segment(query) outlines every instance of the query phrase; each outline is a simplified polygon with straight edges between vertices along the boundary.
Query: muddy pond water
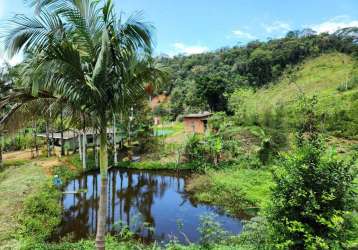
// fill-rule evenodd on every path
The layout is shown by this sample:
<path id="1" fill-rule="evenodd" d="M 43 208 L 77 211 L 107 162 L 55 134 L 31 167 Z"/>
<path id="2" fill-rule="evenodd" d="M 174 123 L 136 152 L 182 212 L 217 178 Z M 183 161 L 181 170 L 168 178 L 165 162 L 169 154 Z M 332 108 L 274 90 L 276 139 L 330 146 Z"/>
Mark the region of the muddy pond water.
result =
<path id="1" fill-rule="evenodd" d="M 149 171 L 121 169 L 113 169 L 109 171 L 108 186 L 107 225 L 107 231 L 116 234 L 124 224 L 144 242 L 167 242 L 175 236 L 181 243 L 188 243 L 183 234 L 192 242 L 198 242 L 200 235 L 198 230 L 201 216 L 212 215 L 222 226 L 226 230 L 234 234 L 241 233 L 242 225 L 240 219 L 229 216 L 216 207 L 196 202 L 190 194 L 184 190 L 190 176 L 190 172 Z M 65 188 L 65 192 L 61 201 L 64 208 L 64 213 L 57 237 L 67 237 L 73 240 L 88 238 L 95 234 L 97 218 L 100 188 L 100 174 L 94 171 L 71 181 Z M 88 190 L 84 193 L 70 193 L 79 190 Z"/>

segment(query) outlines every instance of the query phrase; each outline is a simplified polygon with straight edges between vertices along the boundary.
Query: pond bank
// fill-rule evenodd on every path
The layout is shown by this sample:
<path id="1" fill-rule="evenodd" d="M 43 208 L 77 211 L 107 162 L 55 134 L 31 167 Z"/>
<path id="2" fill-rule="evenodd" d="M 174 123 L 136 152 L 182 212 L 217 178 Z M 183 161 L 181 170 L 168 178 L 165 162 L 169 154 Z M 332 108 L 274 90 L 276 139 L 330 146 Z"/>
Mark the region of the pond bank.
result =
<path id="1" fill-rule="evenodd" d="M 206 174 L 198 175 L 194 178 L 191 179 L 186 189 L 193 194 L 195 198 L 202 202 L 213 204 L 223 207 L 228 212 L 232 214 L 239 214 L 244 211 L 253 215 L 269 201 L 270 195 L 270 188 L 274 185 L 273 182 L 270 170 L 250 169 L 235 166 L 222 170 L 209 170 Z"/>
<path id="2" fill-rule="evenodd" d="M 23 216 L 21 221 L 22 235 L 28 235 L 24 239 L 18 232 L 16 236 L 21 242 L 14 242 L 21 245 L 22 249 L 38 249 L 42 248 L 47 249 L 94 249 L 94 242 L 91 237 L 87 240 L 79 241 L 75 243 L 66 242 L 62 243 L 50 243 L 48 240 L 52 237 L 52 233 L 57 229 L 61 219 L 61 207 L 58 201 L 59 197 L 59 192 L 51 188 L 51 179 L 45 173 L 49 174 L 48 167 L 43 166 L 41 167 L 37 166 L 31 173 L 26 172 L 29 177 L 42 171 L 43 177 L 42 181 L 37 181 L 38 187 L 38 192 L 29 194 L 23 198 L 25 201 L 24 206 L 21 208 Z M 248 189 L 256 184 L 264 190 L 265 186 L 260 181 L 268 176 L 266 174 L 260 175 L 261 170 L 246 171 L 246 170 L 231 168 L 225 170 L 209 171 L 204 175 L 196 176 L 190 179 L 190 183 L 184 186 L 196 185 L 191 180 L 202 180 L 208 176 L 210 183 L 207 187 L 206 193 L 203 185 L 193 193 L 195 200 L 210 204 L 216 204 L 224 207 L 227 211 L 231 212 L 232 201 L 239 201 L 228 196 L 228 187 L 239 185 L 242 189 L 246 184 Z M 107 237 L 108 249 L 132 249 L 136 247 L 143 249 L 170 249 L 201 249 L 201 244 L 190 244 L 186 246 L 175 243 L 175 247 L 170 248 L 170 242 L 164 246 L 153 246 L 152 244 L 145 246 L 141 243 L 133 239 L 133 234 L 127 231 L 125 238 Z M 64 181 L 71 180 L 80 175 L 82 170 L 81 166 L 78 167 L 66 158 L 64 158 L 57 162 L 61 166 L 51 167 L 51 175 L 58 174 Z M 154 174 L 164 168 L 173 170 L 185 170 L 177 168 L 176 164 L 161 166 L 157 163 L 149 162 L 143 162 L 139 163 L 130 163 L 124 171 L 130 171 L 137 173 L 147 169 L 150 174 Z M 230 242 L 229 237 L 215 242 L 222 242 L 217 246 L 228 246 L 233 245 L 235 250 L 238 242 Z M 249 196 L 248 201 L 255 201 L 251 193 L 244 193 Z M 218 202 L 218 197 L 223 194 L 224 199 L 221 200 L 223 203 Z M 142 186 L 138 191 L 142 190 L 145 197 L 147 197 Z M 179 175 L 182 171 L 170 171 Z M 259 188 L 253 192 L 259 196 Z M 213 196 L 214 190 L 222 190 Z M 177 221 L 170 224 L 178 227 Z M 143 206 L 138 206 L 138 209 L 142 210 Z M 231 240 L 239 236 L 231 236 Z M 111 170 L 121 171 L 121 168 Z M 219 179 L 224 179 L 224 182 L 220 182 Z M 256 174 L 260 176 L 255 180 Z M 159 202 L 154 202 L 155 204 L 162 204 Z M 137 180 L 144 180 L 142 177 Z M 160 177 L 158 184 L 161 184 Z M 239 200 L 241 202 L 247 198 Z M 223 204 L 226 199 L 227 204 Z M 34 227 L 34 225 L 39 225 L 39 227 Z M 133 185 L 133 190 L 136 190 Z"/>

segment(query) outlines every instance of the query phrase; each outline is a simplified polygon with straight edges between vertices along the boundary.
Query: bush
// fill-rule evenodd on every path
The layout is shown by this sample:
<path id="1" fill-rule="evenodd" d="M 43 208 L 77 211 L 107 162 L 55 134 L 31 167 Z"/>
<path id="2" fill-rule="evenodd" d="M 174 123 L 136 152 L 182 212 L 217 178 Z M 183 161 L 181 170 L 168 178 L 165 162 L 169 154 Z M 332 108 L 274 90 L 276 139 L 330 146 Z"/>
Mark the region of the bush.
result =
<path id="1" fill-rule="evenodd" d="M 59 203 L 60 196 L 60 192 L 49 182 L 41 187 L 39 191 L 33 194 L 26 199 L 24 203 L 24 208 L 19 216 L 19 220 L 20 224 L 19 233 L 20 237 L 24 240 L 26 246 L 30 242 L 42 242 L 48 240 L 55 228 L 57 227 L 61 220 L 61 207 Z"/>
<path id="2" fill-rule="evenodd" d="M 272 243 L 270 238 L 269 229 L 267 221 L 265 217 L 258 216 L 252 218 L 248 221 L 244 221 L 243 231 L 241 233 L 238 238 L 238 241 L 241 246 L 245 249 L 255 249 L 259 250 L 272 249 Z"/>
<path id="3" fill-rule="evenodd" d="M 215 216 L 211 214 L 205 214 L 201 216 L 200 217 L 200 225 L 198 229 L 200 234 L 200 238 L 199 242 L 203 247 L 208 248 L 216 243 L 221 243 L 227 239 L 229 235 L 222 227 L 220 223 L 216 221 L 215 220 Z"/>
<path id="4" fill-rule="evenodd" d="M 68 166 L 64 165 L 60 165 L 58 166 L 54 166 L 52 169 L 52 175 L 58 175 L 61 179 L 63 182 L 63 184 L 65 184 L 72 179 L 73 179 L 81 173 L 81 169 L 73 170 L 75 169 L 70 169 Z"/>
<path id="5" fill-rule="evenodd" d="M 349 234 L 351 222 L 350 219 L 353 208 L 354 200 L 352 189 L 353 187 L 353 181 L 356 174 L 352 166 L 354 162 L 345 162 L 338 160 L 334 152 L 327 153 L 323 149 L 317 142 L 305 141 L 295 152 L 290 155 L 286 155 L 280 162 L 280 167 L 275 173 L 274 178 L 276 186 L 273 190 L 272 201 L 268 211 L 268 219 L 273 231 L 273 239 L 278 249 L 344 249 L 345 245 L 349 239 Z"/>

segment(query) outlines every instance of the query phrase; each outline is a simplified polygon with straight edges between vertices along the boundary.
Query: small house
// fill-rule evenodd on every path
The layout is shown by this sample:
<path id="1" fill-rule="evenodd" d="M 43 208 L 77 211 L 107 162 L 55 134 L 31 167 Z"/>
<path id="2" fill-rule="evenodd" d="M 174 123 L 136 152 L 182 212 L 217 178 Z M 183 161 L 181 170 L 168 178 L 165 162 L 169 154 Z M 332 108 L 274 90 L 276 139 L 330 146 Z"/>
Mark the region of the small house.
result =
<path id="1" fill-rule="evenodd" d="M 71 130 L 68 130 L 63 132 L 63 136 L 64 146 L 66 150 L 69 150 L 74 151 L 78 149 L 79 145 L 79 136 L 81 136 L 81 142 L 82 144 L 83 136 L 83 130 L 69 129 Z M 99 136 L 98 131 L 92 128 L 86 128 L 86 137 L 87 147 L 94 147 L 95 143 L 95 139 L 97 141 L 97 145 L 99 145 Z M 59 132 L 53 132 L 55 133 L 50 132 L 48 136 L 54 145 L 54 146 L 61 147 L 61 133 Z M 107 128 L 107 138 L 109 142 L 113 142 L 113 128 Z M 117 133 L 116 140 L 117 145 L 122 140 L 121 136 Z M 38 133 L 37 135 L 38 137 L 47 138 L 47 135 L 44 133 Z"/>
<path id="2" fill-rule="evenodd" d="M 202 112 L 204 113 L 193 114 L 189 114 L 184 116 L 184 124 L 185 132 L 190 133 L 204 133 L 207 131 L 208 127 L 208 119 L 211 115 L 211 113 L 207 112 Z"/>

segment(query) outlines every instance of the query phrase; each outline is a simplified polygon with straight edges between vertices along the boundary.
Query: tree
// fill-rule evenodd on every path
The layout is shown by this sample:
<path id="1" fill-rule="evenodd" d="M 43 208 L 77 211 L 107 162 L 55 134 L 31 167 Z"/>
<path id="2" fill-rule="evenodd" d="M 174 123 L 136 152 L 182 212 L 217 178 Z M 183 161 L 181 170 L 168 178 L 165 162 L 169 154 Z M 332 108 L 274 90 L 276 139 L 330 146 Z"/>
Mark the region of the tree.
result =
<path id="1" fill-rule="evenodd" d="M 277 249 L 346 249 L 345 245 L 350 236 L 351 216 L 354 205 L 353 181 L 356 175 L 353 161 L 347 162 L 338 159 L 334 151 L 326 151 L 319 137 L 315 107 L 316 99 L 306 101 L 302 111 L 303 116 L 301 129 L 298 134 L 299 138 L 296 149 L 283 157 L 274 175 L 275 185 L 272 195 L 271 203 L 268 210 L 268 220 L 273 233 L 273 240 Z"/>
<path id="2" fill-rule="evenodd" d="M 108 158 L 107 147 L 107 125 L 111 120 L 113 113 L 125 112 L 131 104 L 144 95 L 144 82 L 157 82 L 158 78 L 164 75 L 151 59 L 151 48 L 152 44 L 151 33 L 152 27 L 140 21 L 140 16 L 134 14 L 125 22 L 121 19 L 117 20 L 112 2 L 108 0 L 100 7 L 101 1 L 69 1 L 63 0 L 43 1 L 36 1 L 39 15 L 32 18 L 17 15 L 12 21 L 14 26 L 6 36 L 7 51 L 12 55 L 21 50 L 38 52 L 37 65 L 32 71 L 43 81 L 33 82 L 31 86 L 33 96 L 38 97 L 41 90 L 46 90 L 89 115 L 95 119 L 95 125 L 99 128 L 100 146 L 100 160 L 101 190 L 96 239 L 96 245 L 98 249 L 105 249 L 104 243 L 106 216 Z"/>
<path id="3" fill-rule="evenodd" d="M 201 97 L 204 101 L 206 101 L 212 111 L 216 112 L 221 111 L 227 111 L 227 97 L 223 94 L 225 94 L 229 87 L 229 83 L 224 79 L 219 76 L 215 75 L 213 76 L 209 76 L 199 77 L 196 81 L 197 95 Z"/>

